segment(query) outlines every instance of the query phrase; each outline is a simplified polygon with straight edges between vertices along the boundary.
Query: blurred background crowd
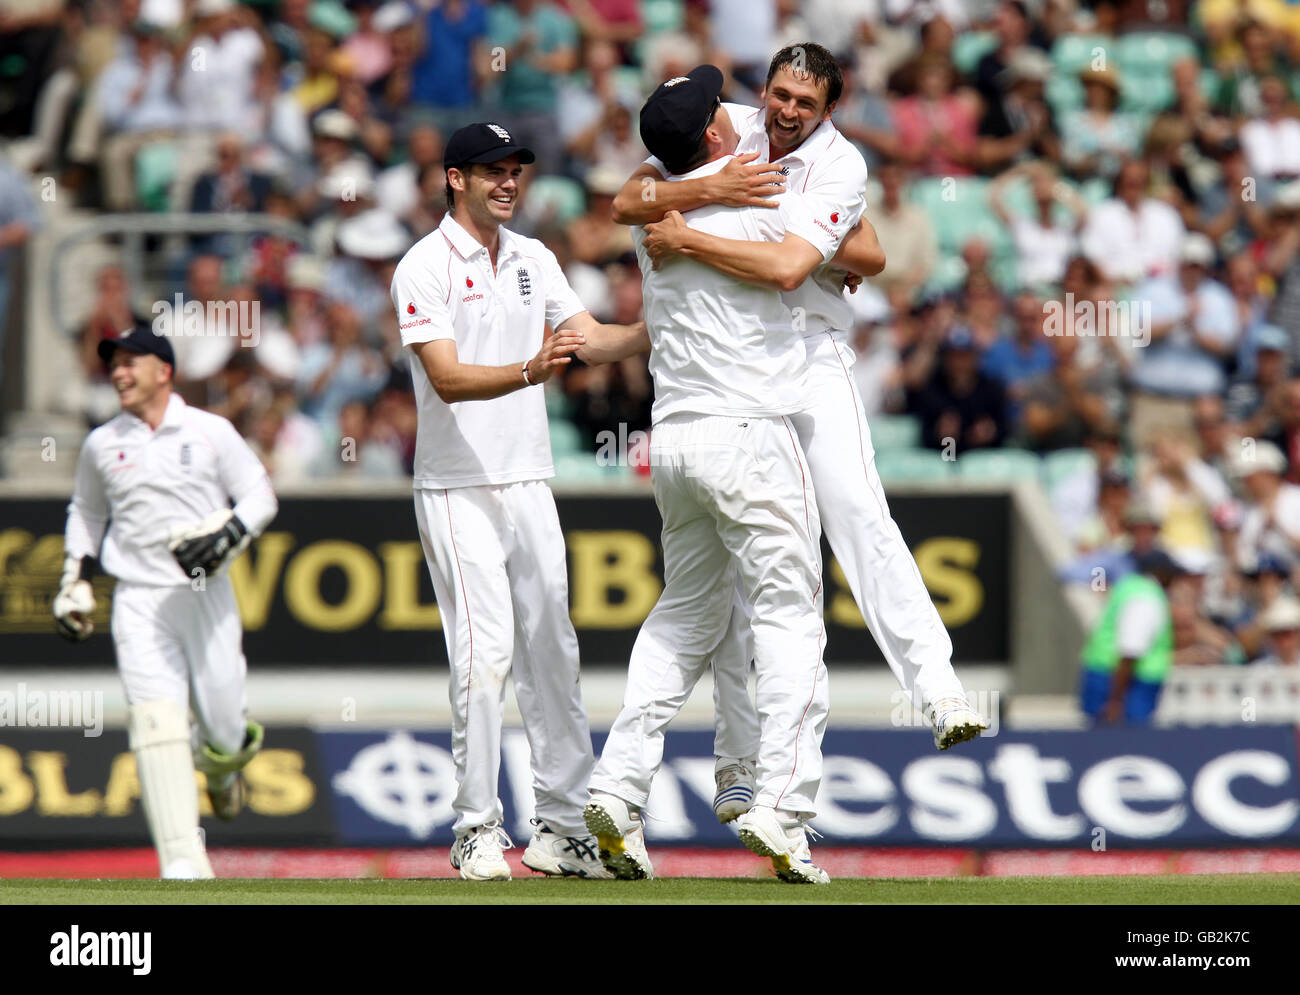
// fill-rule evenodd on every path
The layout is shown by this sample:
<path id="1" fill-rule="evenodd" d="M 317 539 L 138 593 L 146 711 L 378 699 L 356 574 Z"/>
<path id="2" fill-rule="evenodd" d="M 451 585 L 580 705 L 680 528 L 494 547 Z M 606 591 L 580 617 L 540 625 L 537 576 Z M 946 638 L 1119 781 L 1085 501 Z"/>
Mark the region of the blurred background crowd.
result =
<path id="1" fill-rule="evenodd" d="M 1168 591 L 1178 664 L 1300 659 L 1300 330 L 1300 4 L 1263 0 L 390 0 L 7 0 L 0 4 L 0 128 L 10 153 L 0 171 L 0 309 L 22 272 L 19 246 L 41 222 L 40 180 L 53 176 L 61 195 L 95 211 L 271 216 L 283 225 L 247 238 L 195 231 L 147 286 L 135 286 L 121 264 L 99 270 L 89 315 L 64 329 L 80 350 L 87 424 L 105 421 L 117 407 L 93 348 L 99 336 L 151 317 L 153 300 L 228 304 L 242 334 L 176 338 L 182 395 L 233 420 L 281 483 L 344 475 L 399 479 L 410 470 L 417 416 L 387 286 L 396 260 L 444 214 L 442 144 L 453 129 L 472 120 L 498 120 L 538 154 L 514 227 L 551 247 L 579 295 L 599 319 L 627 323 L 640 317 L 640 282 L 629 231 L 611 222 L 612 196 L 644 157 L 635 122 L 643 97 L 661 81 L 706 61 L 726 70 L 728 99 L 757 104 L 771 54 L 787 43 L 816 40 L 841 57 L 846 85 L 833 120 L 868 160 L 868 213 L 888 256 L 887 270 L 853 295 L 855 367 L 885 481 L 1032 478 L 1044 487 L 1077 557 L 1065 577 L 1104 593 L 1158 546 L 1179 565 Z M 594 370 L 576 364 L 547 389 L 560 477 L 638 472 L 598 465 L 601 440 L 648 427 L 652 388 L 643 359 Z"/>

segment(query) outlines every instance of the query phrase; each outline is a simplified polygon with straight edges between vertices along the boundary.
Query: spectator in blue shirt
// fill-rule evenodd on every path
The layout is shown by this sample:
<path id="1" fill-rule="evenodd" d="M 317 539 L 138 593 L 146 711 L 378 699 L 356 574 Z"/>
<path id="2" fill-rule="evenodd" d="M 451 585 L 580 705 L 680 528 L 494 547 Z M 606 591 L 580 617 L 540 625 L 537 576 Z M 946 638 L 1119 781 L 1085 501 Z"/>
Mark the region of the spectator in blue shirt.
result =
<path id="1" fill-rule="evenodd" d="M 444 0 L 428 13 L 425 20 L 424 50 L 413 66 L 411 94 L 412 102 L 432 108 L 439 131 L 450 133 L 476 117 L 477 92 L 476 75 L 483 71 L 489 57 L 485 44 L 488 22 L 487 10 L 481 0 Z"/>
<path id="2" fill-rule="evenodd" d="M 502 71 L 488 73 L 488 82 L 494 85 L 494 106 L 499 108 L 501 121 L 512 133 L 515 142 L 526 146 L 536 154 L 536 173 L 558 172 L 561 168 L 562 144 L 557 115 L 560 87 L 564 77 L 578 69 L 578 28 L 575 20 L 549 0 L 509 0 L 492 6 L 488 19 L 488 36 L 495 70 L 500 56 Z"/>
<path id="3" fill-rule="evenodd" d="M 1042 333 L 1044 313 L 1041 301 L 1032 293 L 1022 292 L 1015 297 L 1012 306 L 1014 329 L 1012 336 L 999 339 L 985 353 L 981 366 L 982 372 L 1002 385 L 1008 400 L 1007 423 L 1012 424 L 1018 423 L 1025 386 L 1031 378 L 1050 371 L 1054 364 L 1053 353 Z"/>

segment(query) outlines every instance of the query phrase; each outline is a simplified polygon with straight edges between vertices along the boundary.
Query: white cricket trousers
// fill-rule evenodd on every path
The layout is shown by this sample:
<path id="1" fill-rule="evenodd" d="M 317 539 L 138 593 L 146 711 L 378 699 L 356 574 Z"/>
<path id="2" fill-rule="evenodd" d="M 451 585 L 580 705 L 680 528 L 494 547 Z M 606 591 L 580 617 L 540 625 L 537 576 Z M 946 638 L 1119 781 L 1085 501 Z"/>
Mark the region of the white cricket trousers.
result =
<path id="1" fill-rule="evenodd" d="M 119 581 L 115 587 L 111 612 L 111 633 L 128 706 L 170 699 L 193 711 L 201 738 L 222 753 L 235 754 L 243 747 L 247 725 L 246 660 L 242 650 L 242 626 L 230 578 L 224 574 L 206 577 L 204 590 L 194 590 L 190 585 L 150 586 Z"/>
<path id="2" fill-rule="evenodd" d="M 587 783 L 594 761 L 588 722 L 581 696 L 577 638 L 569 614 L 566 549 L 551 489 L 541 480 L 497 486 L 471 486 L 447 489 L 415 489 L 415 506 L 418 529 L 442 618 L 451 672 L 449 691 L 453 712 L 453 754 L 458 781 L 454 830 L 458 833 L 504 818 L 498 787 L 506 678 L 511 674 L 530 749 L 536 816 L 564 835 L 588 836 L 582 817 Z"/>
<path id="3" fill-rule="evenodd" d="M 807 457 L 824 531 L 869 629 L 897 680 L 917 707 L 965 693 L 951 666 L 952 642 L 924 585 L 914 559 L 890 513 L 874 459 L 874 450 L 861 399 L 852 375 L 854 353 L 840 338 L 828 331 L 821 336 L 806 338 L 810 407 L 789 417 Z M 745 605 L 738 596 L 729 629 L 714 660 L 717 725 L 716 756 L 742 758 L 755 756 L 760 728 L 748 692 L 749 661 L 753 658 Z"/>
<path id="4" fill-rule="evenodd" d="M 665 729 L 691 693 L 728 627 L 737 575 L 753 611 L 753 638 L 761 744 L 757 752 L 758 789 L 755 803 L 810 817 L 822 772 L 821 745 L 830 700 L 822 657 L 825 636 L 820 607 L 821 570 L 817 508 L 803 455 L 789 418 L 677 415 L 655 426 L 651 438 L 652 482 L 663 525 L 665 589 L 639 632 L 633 649 L 623 707 L 611 731 L 592 780 L 592 790 L 612 794 L 640 808 L 648 801 L 651 781 L 662 760 Z"/>

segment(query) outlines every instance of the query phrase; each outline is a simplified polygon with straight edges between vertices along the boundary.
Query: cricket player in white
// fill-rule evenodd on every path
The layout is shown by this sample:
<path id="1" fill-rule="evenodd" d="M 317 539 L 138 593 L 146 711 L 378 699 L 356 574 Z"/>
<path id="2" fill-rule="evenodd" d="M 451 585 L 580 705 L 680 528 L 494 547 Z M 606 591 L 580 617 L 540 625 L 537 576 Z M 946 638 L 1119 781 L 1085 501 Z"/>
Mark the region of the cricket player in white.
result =
<path id="1" fill-rule="evenodd" d="M 808 361 L 808 405 L 791 418 L 808 459 L 825 531 L 868 627 L 900 685 L 930 718 L 939 750 L 974 737 L 988 724 L 972 709 L 951 665 L 952 644 L 899 530 L 892 519 L 874 461 L 870 432 L 851 372 L 855 360 L 849 342 L 853 317 L 844 295 L 844 267 L 868 276 L 884 268 L 883 251 L 870 269 L 862 252 L 848 253 L 849 233 L 862 217 L 867 172 L 861 155 L 835 128 L 830 118 L 843 83 L 834 55 L 811 42 L 783 48 L 771 61 L 762 109 L 724 103 L 739 137 L 730 185 L 698 179 L 668 184 L 657 182 L 668 170 L 653 157 L 629 180 L 614 204 L 619 221 L 647 225 L 646 249 L 658 264 L 678 255 L 709 266 L 732 277 L 783 291 L 783 300 L 801 322 Z M 749 663 L 747 624 L 739 601 L 732 628 L 714 660 L 718 721 L 715 812 L 726 823 L 751 805 L 759 727 L 747 690 Z M 767 203 L 777 208 L 758 212 L 759 240 L 730 240 L 685 224 L 680 213 L 712 203 L 734 203 L 744 179 L 748 181 L 749 203 Z M 646 183 L 656 183 L 654 198 L 645 197 Z"/>
<path id="2" fill-rule="evenodd" d="M 262 745 L 262 728 L 246 717 L 246 668 L 237 603 L 225 569 L 272 520 L 279 507 L 264 467 L 225 418 L 188 406 L 171 388 L 176 364 L 169 340 L 141 325 L 98 344 L 123 411 L 87 437 L 80 452 L 65 533 L 65 567 L 53 610 L 61 634 L 76 641 L 90 636 L 95 603 L 89 579 L 94 557 L 116 581 L 110 626 L 127 703 L 130 746 L 135 755 L 143 805 L 164 878 L 213 878 L 200 827 L 195 770 L 203 771 L 215 815 L 232 819 L 242 805 L 241 771 Z"/>
<path id="3" fill-rule="evenodd" d="M 547 480 L 553 472 L 543 391 L 536 388 L 575 355 L 602 362 L 605 347 L 632 353 L 648 347 L 644 326 L 608 326 L 597 323 L 570 288 L 553 254 L 540 243 L 503 228 L 517 206 L 520 173 L 535 157 L 496 123 L 463 127 L 449 138 L 444 155 L 450 211 L 435 230 L 406 252 L 390 284 L 404 345 L 409 348 L 419 413 L 414 481 L 416 519 L 442 618 L 450 665 L 454 755 L 458 786 L 451 862 L 465 880 L 509 879 L 503 848 L 513 846 L 503 827 L 498 783 L 506 678 L 512 675 L 531 753 L 537 827 L 523 857 L 524 865 L 543 874 L 606 877 L 581 816 L 594 755 L 580 690 L 578 644 L 569 614 L 565 542 Z"/>
<path id="4" fill-rule="evenodd" d="M 805 348 L 778 293 L 684 259 L 655 272 L 636 231 L 655 390 L 651 444 L 652 484 L 662 520 L 665 588 L 634 643 L 624 701 L 595 770 L 585 821 L 597 837 L 603 862 L 620 878 L 653 877 L 640 816 L 662 757 L 664 731 L 693 689 L 727 628 L 737 576 L 752 608 L 761 734 L 757 755 L 758 788 L 754 806 L 741 823 L 741 841 L 770 859 L 783 880 L 824 883 L 829 878 L 812 861 L 803 823 L 812 816 L 821 773 L 821 741 L 828 709 L 821 602 L 820 530 L 811 482 L 790 418 L 808 404 Z M 716 67 L 702 66 L 657 88 L 641 112 L 641 138 L 685 180 L 724 169 L 736 135 L 717 98 L 723 79 Z M 736 240 L 761 238 L 757 210 L 705 207 L 688 215 L 691 227 Z"/>

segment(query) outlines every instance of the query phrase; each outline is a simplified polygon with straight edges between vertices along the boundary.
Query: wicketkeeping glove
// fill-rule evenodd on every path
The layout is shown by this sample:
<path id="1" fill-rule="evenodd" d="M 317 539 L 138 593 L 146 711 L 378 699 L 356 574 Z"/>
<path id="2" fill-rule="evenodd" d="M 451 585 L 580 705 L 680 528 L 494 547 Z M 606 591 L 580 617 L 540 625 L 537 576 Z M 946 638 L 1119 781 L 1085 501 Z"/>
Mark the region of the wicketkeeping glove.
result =
<path id="1" fill-rule="evenodd" d="M 65 568 L 60 583 L 60 589 L 52 604 L 52 610 L 59 634 L 70 641 L 82 641 L 93 633 L 93 624 L 90 617 L 96 606 L 92 586 L 87 577 L 88 573 L 82 560 L 70 557 L 65 560 Z"/>
<path id="2" fill-rule="evenodd" d="M 199 570 L 208 575 L 218 575 L 250 544 L 251 538 L 244 523 L 227 508 L 212 513 L 195 527 L 174 529 L 168 547 L 188 577 L 194 577 Z"/>

